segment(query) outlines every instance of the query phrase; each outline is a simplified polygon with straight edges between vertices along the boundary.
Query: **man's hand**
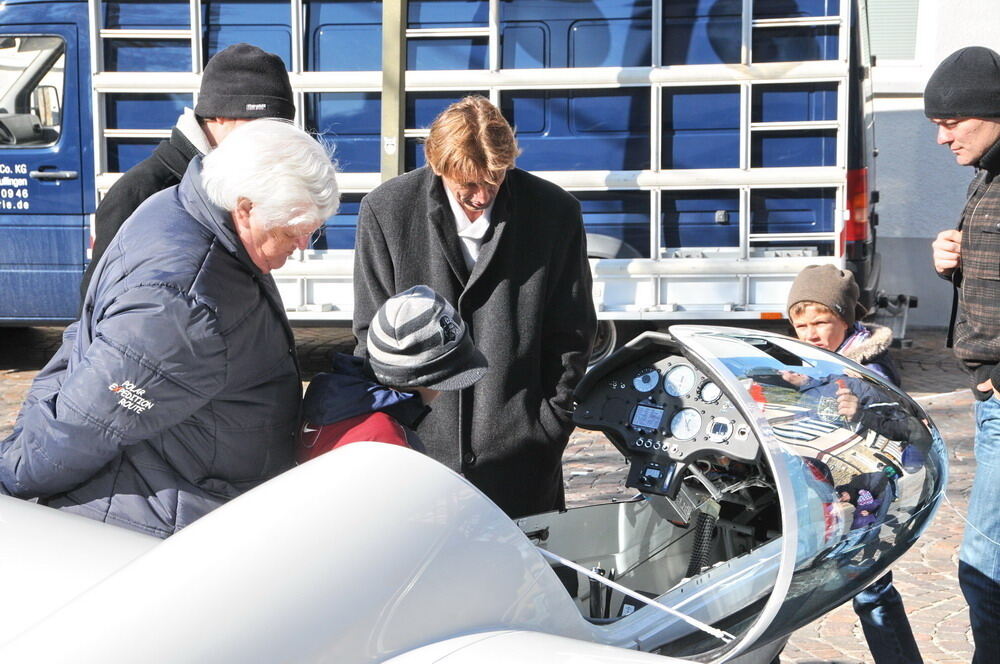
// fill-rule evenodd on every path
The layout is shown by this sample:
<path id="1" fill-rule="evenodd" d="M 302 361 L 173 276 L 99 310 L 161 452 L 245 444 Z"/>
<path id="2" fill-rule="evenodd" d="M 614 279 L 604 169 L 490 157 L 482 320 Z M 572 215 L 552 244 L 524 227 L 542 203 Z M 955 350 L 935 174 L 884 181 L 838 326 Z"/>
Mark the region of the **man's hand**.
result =
<path id="1" fill-rule="evenodd" d="M 961 245 L 962 231 L 951 229 L 940 232 L 932 243 L 934 268 L 941 275 L 948 276 L 956 270 L 960 264 Z"/>
<path id="2" fill-rule="evenodd" d="M 987 379 L 987 380 L 977 385 L 977 389 L 982 392 L 993 391 L 993 398 L 1000 400 L 1000 391 L 994 388 L 991 379 Z"/>

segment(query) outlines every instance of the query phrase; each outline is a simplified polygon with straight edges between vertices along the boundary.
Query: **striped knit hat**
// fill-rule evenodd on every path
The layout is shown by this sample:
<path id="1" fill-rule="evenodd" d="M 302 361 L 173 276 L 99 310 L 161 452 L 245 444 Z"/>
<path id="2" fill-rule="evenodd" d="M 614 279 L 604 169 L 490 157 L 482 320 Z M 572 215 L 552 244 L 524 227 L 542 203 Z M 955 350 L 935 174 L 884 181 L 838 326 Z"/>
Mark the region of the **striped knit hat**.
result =
<path id="1" fill-rule="evenodd" d="M 388 386 L 401 389 L 421 386 L 443 391 L 463 389 L 477 382 L 485 373 L 488 365 L 486 359 L 475 346 L 462 319 L 447 301 L 426 285 L 417 285 L 388 299 L 378 311 L 371 324 L 368 334 L 368 349 L 370 365 L 377 379 Z"/>

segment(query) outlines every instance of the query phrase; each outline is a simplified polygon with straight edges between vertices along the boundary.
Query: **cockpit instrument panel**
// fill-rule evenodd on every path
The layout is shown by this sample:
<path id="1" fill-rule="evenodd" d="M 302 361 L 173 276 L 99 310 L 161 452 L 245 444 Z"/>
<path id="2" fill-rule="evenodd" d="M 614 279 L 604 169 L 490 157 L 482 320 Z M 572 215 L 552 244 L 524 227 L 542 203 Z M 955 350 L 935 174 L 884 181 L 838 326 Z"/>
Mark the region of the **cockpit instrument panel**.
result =
<path id="1" fill-rule="evenodd" d="M 681 468 L 704 457 L 722 457 L 748 462 L 755 460 L 759 452 L 759 445 L 746 419 L 717 380 L 675 349 L 662 344 L 650 344 L 641 352 L 632 348 L 630 357 L 607 370 L 600 377 L 588 376 L 576 391 L 578 405 L 574 414 L 575 423 L 584 428 L 604 431 L 632 465 L 627 485 L 649 492 L 669 495 L 677 490 Z"/>

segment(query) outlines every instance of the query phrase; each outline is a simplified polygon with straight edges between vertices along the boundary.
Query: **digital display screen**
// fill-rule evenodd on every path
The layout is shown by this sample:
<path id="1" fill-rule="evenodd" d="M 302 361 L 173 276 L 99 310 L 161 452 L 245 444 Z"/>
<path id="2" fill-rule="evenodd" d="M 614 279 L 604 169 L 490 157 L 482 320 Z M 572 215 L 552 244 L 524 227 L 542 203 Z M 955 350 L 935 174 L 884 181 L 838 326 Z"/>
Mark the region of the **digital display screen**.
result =
<path id="1" fill-rule="evenodd" d="M 643 476 L 651 480 L 658 481 L 662 479 L 663 473 L 661 469 L 656 467 L 646 467 L 643 472 Z"/>
<path id="2" fill-rule="evenodd" d="M 711 434 L 716 435 L 722 435 L 728 432 L 728 424 L 724 422 L 719 422 L 717 421 L 712 424 Z"/>
<path id="3" fill-rule="evenodd" d="M 643 405 L 639 404 L 636 408 L 631 421 L 632 427 L 654 430 L 659 428 L 663 413 L 663 409 L 661 408 Z"/>

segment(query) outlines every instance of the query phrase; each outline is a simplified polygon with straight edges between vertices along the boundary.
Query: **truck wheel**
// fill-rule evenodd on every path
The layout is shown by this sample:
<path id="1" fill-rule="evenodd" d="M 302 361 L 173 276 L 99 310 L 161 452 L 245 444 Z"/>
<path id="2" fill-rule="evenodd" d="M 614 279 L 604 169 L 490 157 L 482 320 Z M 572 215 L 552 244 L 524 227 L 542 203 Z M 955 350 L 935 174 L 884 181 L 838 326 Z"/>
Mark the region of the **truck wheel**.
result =
<path id="1" fill-rule="evenodd" d="M 642 332 L 654 329 L 651 324 L 641 321 L 627 321 L 603 319 L 598 319 L 594 345 L 589 362 L 590 368 L 609 356 L 616 350 Z"/>
<path id="2" fill-rule="evenodd" d="M 598 319 L 592 352 L 589 363 L 592 367 L 607 357 L 615 350 L 617 341 L 617 333 L 614 321 L 605 319 Z"/>

